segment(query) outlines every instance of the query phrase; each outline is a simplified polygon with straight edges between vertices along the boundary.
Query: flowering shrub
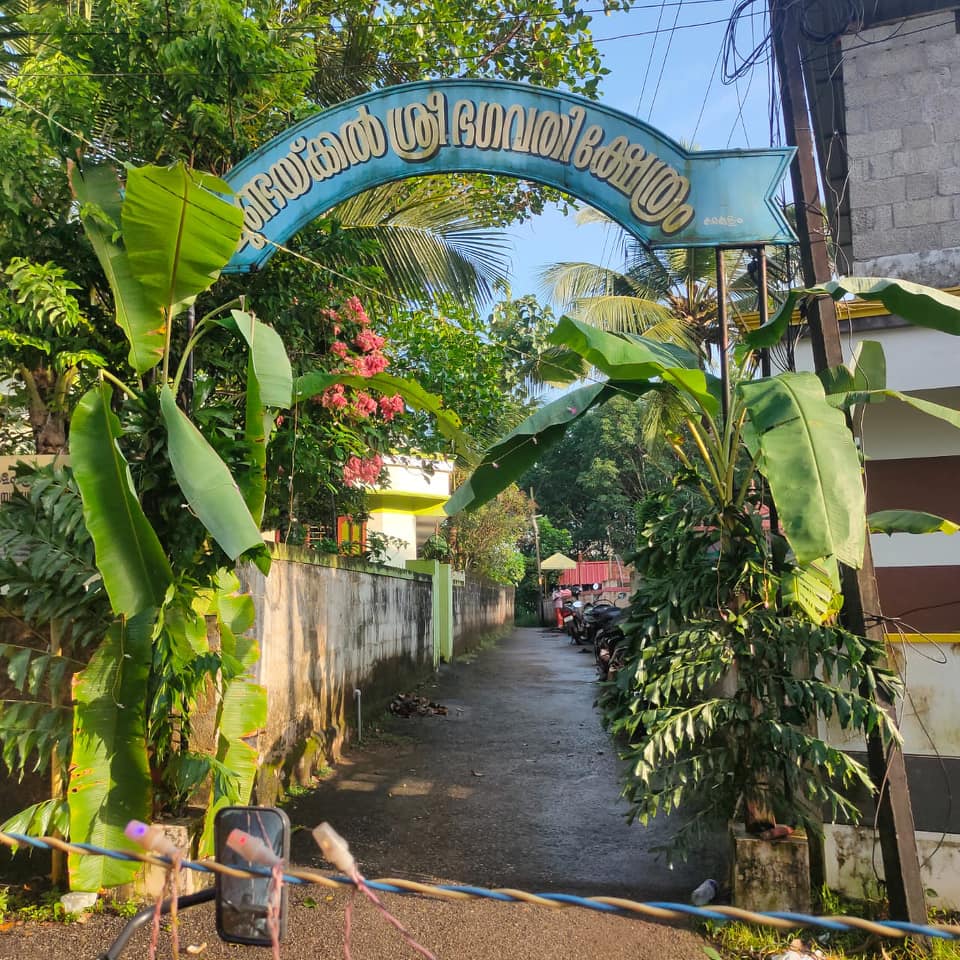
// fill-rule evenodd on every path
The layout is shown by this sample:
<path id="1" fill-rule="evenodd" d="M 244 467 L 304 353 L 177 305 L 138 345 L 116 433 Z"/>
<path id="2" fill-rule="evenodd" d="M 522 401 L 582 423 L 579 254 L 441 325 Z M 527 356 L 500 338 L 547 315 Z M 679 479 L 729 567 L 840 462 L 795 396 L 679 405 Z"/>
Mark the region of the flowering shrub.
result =
<path id="1" fill-rule="evenodd" d="M 388 439 L 382 426 L 393 421 L 404 409 L 404 400 L 398 395 L 375 397 L 370 391 L 334 384 L 311 399 L 332 414 L 341 427 L 353 432 L 352 451 L 343 462 L 342 481 L 348 489 L 375 485 L 383 468 L 383 457 L 378 453 L 368 457 L 358 448 L 383 446 Z M 321 318 L 329 322 L 334 339 L 329 348 L 331 372 L 340 372 L 368 379 L 386 370 L 390 361 L 383 351 L 386 340 L 370 328 L 370 319 L 358 297 L 348 299 L 339 310 L 327 309 L 321 311 Z"/>

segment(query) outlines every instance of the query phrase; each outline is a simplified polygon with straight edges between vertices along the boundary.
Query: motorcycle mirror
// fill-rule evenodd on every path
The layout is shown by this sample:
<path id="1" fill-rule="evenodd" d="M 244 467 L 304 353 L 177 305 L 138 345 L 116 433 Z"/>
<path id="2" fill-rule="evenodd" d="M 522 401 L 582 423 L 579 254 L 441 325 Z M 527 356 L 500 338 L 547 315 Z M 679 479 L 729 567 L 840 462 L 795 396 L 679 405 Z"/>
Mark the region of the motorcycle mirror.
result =
<path id="1" fill-rule="evenodd" d="M 216 930 L 223 941 L 252 945 L 270 946 L 272 941 L 268 923 L 270 877 L 233 877 L 217 873 L 215 882 Z M 217 812 L 214 823 L 215 856 L 220 863 L 240 868 L 250 867 L 250 862 L 226 845 L 227 838 L 235 828 L 263 842 L 278 856 L 287 861 L 290 850 L 290 822 L 286 813 L 274 807 L 226 807 Z M 280 939 L 285 936 L 287 915 L 287 891 L 285 885 L 281 892 L 279 924 Z"/>
<path id="2" fill-rule="evenodd" d="M 601 589 L 601 584 L 599 583 L 593 583 L 592 585 L 592 589 L 595 593 Z"/>

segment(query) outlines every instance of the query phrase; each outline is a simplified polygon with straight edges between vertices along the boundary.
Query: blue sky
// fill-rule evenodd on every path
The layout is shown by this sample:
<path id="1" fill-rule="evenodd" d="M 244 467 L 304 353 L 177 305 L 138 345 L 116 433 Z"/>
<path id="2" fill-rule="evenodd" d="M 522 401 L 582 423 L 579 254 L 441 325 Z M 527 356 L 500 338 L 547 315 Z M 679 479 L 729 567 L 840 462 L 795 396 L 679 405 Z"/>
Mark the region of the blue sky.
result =
<path id="1" fill-rule="evenodd" d="M 638 0 L 631 12 L 606 15 L 594 13 L 593 32 L 610 74 L 601 79 L 601 101 L 648 122 L 672 138 L 707 149 L 769 146 L 767 66 L 762 63 L 737 86 L 722 84 L 718 55 L 734 0 L 664 0 Z M 539 293 L 538 274 L 544 264 L 568 260 L 618 263 L 609 232 L 599 225 L 576 226 L 574 213 L 566 216 L 551 208 L 541 216 L 507 231 L 513 240 L 512 294 Z M 744 53 L 760 40 L 765 26 L 764 17 L 754 17 L 741 28 L 737 43 Z M 584 3 L 587 9 L 601 4 Z M 711 92 L 704 108 L 708 85 Z M 669 39 L 676 18 L 677 28 Z M 766 5 L 756 4 L 758 12 Z"/>

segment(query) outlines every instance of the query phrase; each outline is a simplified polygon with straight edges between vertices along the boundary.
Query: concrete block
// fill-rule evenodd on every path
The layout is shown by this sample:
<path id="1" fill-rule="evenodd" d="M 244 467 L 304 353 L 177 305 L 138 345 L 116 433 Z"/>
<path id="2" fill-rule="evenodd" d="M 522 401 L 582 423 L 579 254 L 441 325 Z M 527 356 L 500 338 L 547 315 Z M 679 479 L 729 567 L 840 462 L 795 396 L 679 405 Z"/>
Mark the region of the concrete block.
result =
<path id="1" fill-rule="evenodd" d="M 891 152 L 882 154 L 867 158 L 862 158 L 861 162 L 866 165 L 868 173 L 859 178 L 861 181 L 872 180 L 888 179 L 894 176 L 895 163 L 894 162 L 895 154 Z M 851 169 L 852 182 L 856 182 Z"/>
<path id="2" fill-rule="evenodd" d="M 902 131 L 898 128 L 894 129 L 874 131 L 862 134 L 849 134 L 847 140 L 847 154 L 854 157 L 870 157 L 878 154 L 896 151 L 902 148 Z"/>
<path id="3" fill-rule="evenodd" d="M 909 200 L 904 203 L 893 203 L 893 217 L 894 227 L 898 229 L 902 227 L 919 227 L 927 225 L 932 225 L 951 220 L 954 215 L 952 198 L 940 196 L 931 196 L 924 199 Z"/>
<path id="4" fill-rule="evenodd" d="M 904 84 L 898 78 L 880 78 L 882 79 L 858 80 L 849 84 L 845 83 L 844 98 L 847 107 L 861 109 L 886 98 L 893 99 L 904 95 Z"/>
<path id="5" fill-rule="evenodd" d="M 897 45 L 892 43 L 888 46 L 882 43 L 872 48 L 873 56 L 861 63 L 862 74 L 866 79 L 895 77 L 900 78 L 911 73 L 923 71 L 927 64 L 924 49 L 919 45 Z"/>
<path id="6" fill-rule="evenodd" d="M 733 849 L 731 890 L 734 906 L 756 911 L 808 913 L 811 906 L 809 853 L 806 836 L 794 836 L 778 841 L 764 841 L 747 834 L 740 825 L 731 828 Z"/>
<path id="7" fill-rule="evenodd" d="M 955 84 L 949 68 L 945 66 L 933 68 L 929 67 L 922 72 L 910 74 L 903 78 L 903 85 L 907 95 L 927 96 L 940 93 Z"/>
<path id="8" fill-rule="evenodd" d="M 869 114 L 869 109 L 857 108 L 859 109 L 845 109 L 844 129 L 847 134 L 862 134 L 870 131 Z"/>
<path id="9" fill-rule="evenodd" d="M 960 39 L 957 35 L 955 29 L 951 29 L 949 34 L 941 39 L 935 37 L 936 31 L 931 31 L 925 46 L 925 52 L 926 62 L 931 66 L 951 67 L 960 62 Z"/>
<path id="10" fill-rule="evenodd" d="M 956 196 L 960 195 L 960 167 L 953 167 L 953 168 L 941 170 L 938 176 L 938 193 L 942 196 Z"/>
<path id="11" fill-rule="evenodd" d="M 920 97 L 905 97 L 894 99 L 887 99 L 872 104 L 868 109 L 869 126 L 872 131 L 880 131 L 900 128 L 915 123 L 923 114 L 925 103 L 924 99 Z"/>
<path id="12" fill-rule="evenodd" d="M 945 247 L 950 246 L 956 247 L 960 245 L 960 198 L 955 198 L 956 214 L 956 219 L 950 222 L 941 225 L 941 242 Z"/>
<path id="13" fill-rule="evenodd" d="M 861 261 L 894 254 L 901 252 L 903 248 L 902 241 L 889 230 L 877 230 L 860 235 L 854 234 L 852 246 L 855 261 Z"/>
<path id="14" fill-rule="evenodd" d="M 900 176 L 881 180 L 872 179 L 865 182 L 852 181 L 850 187 L 851 207 L 856 208 L 869 207 L 888 204 L 901 203 L 906 200 L 906 177 Z"/>
<path id="15" fill-rule="evenodd" d="M 952 166 L 953 145 L 942 145 L 938 143 L 928 146 L 910 150 L 894 151 L 890 159 L 892 175 L 904 175 L 920 173 L 935 173 L 947 166 Z"/>
<path id="16" fill-rule="evenodd" d="M 943 248 L 941 223 L 928 223 L 894 231 L 900 241 L 899 250 L 903 252 L 914 252 L 920 254 L 939 251 Z"/>
<path id="17" fill-rule="evenodd" d="M 892 205 L 886 205 L 852 210 L 851 215 L 852 230 L 855 237 L 875 231 L 890 231 L 893 225 Z"/>
<path id="18" fill-rule="evenodd" d="M 938 195 L 938 175 L 931 173 L 923 173 L 906 176 L 906 197 L 908 201 L 928 198 Z"/>
<path id="19" fill-rule="evenodd" d="M 903 143 L 903 148 L 914 148 L 928 146 L 934 143 L 934 131 L 932 125 L 928 123 L 909 123 L 903 127 L 902 131 Z"/>

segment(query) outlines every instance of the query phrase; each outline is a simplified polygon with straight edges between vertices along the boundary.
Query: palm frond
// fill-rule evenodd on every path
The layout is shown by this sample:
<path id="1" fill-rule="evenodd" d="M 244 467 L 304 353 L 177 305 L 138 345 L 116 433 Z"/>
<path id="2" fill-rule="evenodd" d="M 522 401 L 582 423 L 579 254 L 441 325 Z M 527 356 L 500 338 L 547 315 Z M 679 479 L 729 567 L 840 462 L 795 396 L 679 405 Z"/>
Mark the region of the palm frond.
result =
<path id="1" fill-rule="evenodd" d="M 570 312 L 577 319 L 601 329 L 618 332 L 647 333 L 653 326 L 674 323 L 676 319 L 668 307 L 662 303 L 634 296 L 620 295 L 607 295 L 583 298 L 576 302 Z"/>
<path id="2" fill-rule="evenodd" d="M 588 262 L 572 262 L 568 261 L 549 265 L 540 272 L 538 279 L 541 293 L 563 312 L 567 311 L 576 303 L 585 298 L 613 293 L 622 276 L 618 271 Z"/>
<path id="3" fill-rule="evenodd" d="M 489 297 L 494 285 L 508 276 L 510 243 L 506 235 L 478 224 L 471 218 L 468 206 L 459 195 L 434 191 L 424 193 L 401 182 L 394 182 L 365 192 L 337 206 L 328 214 L 344 228 L 376 241 L 379 251 L 373 258 L 375 265 L 381 267 L 385 275 L 385 293 L 401 299 L 419 301 L 445 294 L 482 301 Z"/>

